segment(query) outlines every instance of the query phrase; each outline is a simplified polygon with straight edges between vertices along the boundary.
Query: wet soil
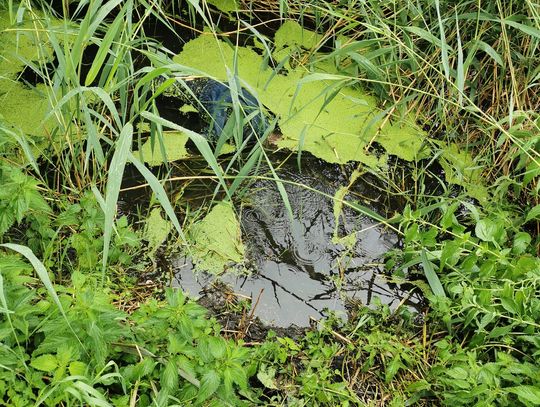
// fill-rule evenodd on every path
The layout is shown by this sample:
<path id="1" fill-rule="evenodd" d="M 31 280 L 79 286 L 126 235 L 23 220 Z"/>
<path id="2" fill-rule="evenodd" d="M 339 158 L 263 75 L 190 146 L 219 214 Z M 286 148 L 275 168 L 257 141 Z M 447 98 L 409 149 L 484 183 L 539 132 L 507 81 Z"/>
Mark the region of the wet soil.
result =
<path id="1" fill-rule="evenodd" d="M 180 287 L 190 295 L 197 298 L 219 318 L 227 329 L 257 338 L 266 332 L 255 318 L 274 328 L 295 326 L 308 327 L 313 321 L 327 316 L 330 310 L 346 319 L 349 305 L 374 307 L 384 303 L 392 309 L 405 306 L 417 311 L 423 304 L 422 295 L 409 285 L 397 285 L 390 281 L 383 267 L 385 253 L 400 243 L 399 239 L 391 230 L 368 216 L 344 205 L 336 223 L 333 196 L 340 187 L 349 185 L 355 165 L 341 166 L 326 163 L 305 153 L 299 169 L 295 155 L 273 154 L 271 160 L 284 186 L 292 213 L 288 212 L 274 180 L 264 171 L 258 172 L 259 178 L 246 185 L 244 195 L 237 200 L 236 205 L 242 228 L 242 238 L 247 250 L 246 263 L 218 276 L 196 270 L 190 258 L 184 254 L 168 255 L 162 268 L 172 277 L 172 285 Z M 169 178 L 193 177 L 189 180 L 165 183 L 171 196 L 178 194 L 179 207 L 195 209 L 210 204 L 216 181 L 200 178 L 207 173 L 203 162 L 190 159 L 169 170 Z M 399 197 L 392 195 L 382 181 L 367 171 L 353 182 L 345 196 L 347 202 L 363 205 L 386 218 L 401 210 L 404 204 Z M 141 213 L 148 204 L 151 190 L 147 189 L 128 189 L 123 193 L 120 209 L 123 214 Z M 230 307 L 223 307 L 223 285 L 228 286 L 226 298 L 244 298 L 244 308 L 232 312 Z M 348 247 L 332 238 L 350 236 L 356 237 L 356 242 Z M 141 181 L 136 174 L 126 178 L 124 188 L 136 185 Z M 253 331 L 253 335 L 245 332 L 247 322 Z M 247 271 L 239 275 L 238 270 L 243 268 Z"/>
<path id="2" fill-rule="evenodd" d="M 252 344 L 262 342 L 266 339 L 269 331 L 273 331 L 279 337 L 288 337 L 294 340 L 300 340 L 304 335 L 307 328 L 300 327 L 293 325 L 286 327 L 277 327 L 266 324 L 259 318 L 255 316 L 251 307 L 251 301 L 246 301 L 245 297 L 234 292 L 231 287 L 223 283 L 217 282 L 202 289 L 198 303 L 208 309 L 211 316 L 215 317 L 221 325 L 224 336 L 244 340 L 245 343 Z"/>
<path id="3" fill-rule="evenodd" d="M 171 264 L 175 278 L 172 285 L 178 286 L 193 296 L 206 296 L 216 282 L 227 284 L 233 293 L 246 298 L 251 305 L 250 313 L 273 327 L 308 327 L 311 321 L 327 316 L 330 310 L 347 319 L 347 304 L 366 306 L 388 305 L 392 310 L 405 305 L 415 311 L 422 303 L 422 297 L 410 287 L 393 284 L 387 277 L 383 270 L 384 254 L 398 244 L 398 237 L 385 226 L 367 216 L 345 205 L 336 221 L 333 197 L 339 187 L 349 184 L 353 166 L 335 166 L 305 155 L 300 170 L 295 159 L 279 161 L 285 157 L 273 156 L 278 175 L 282 181 L 292 213 L 288 211 L 274 180 L 259 179 L 251 183 L 243 197 L 237 204 L 242 230 L 242 238 L 247 250 L 246 273 L 238 274 L 238 268 L 218 276 L 196 270 L 189 256 L 181 255 L 173 259 Z M 376 178 L 367 172 L 354 182 L 345 198 L 349 202 L 358 203 L 384 216 L 401 207 L 402 202 L 388 194 Z M 351 236 L 357 241 L 348 246 L 334 238 Z"/>

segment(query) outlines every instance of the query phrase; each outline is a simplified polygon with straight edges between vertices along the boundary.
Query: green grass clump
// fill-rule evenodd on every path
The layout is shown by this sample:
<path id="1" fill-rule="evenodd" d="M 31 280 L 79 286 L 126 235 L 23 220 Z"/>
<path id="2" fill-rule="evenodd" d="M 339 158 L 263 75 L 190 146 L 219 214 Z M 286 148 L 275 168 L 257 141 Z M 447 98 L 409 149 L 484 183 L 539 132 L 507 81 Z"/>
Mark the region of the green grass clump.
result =
<path id="1" fill-rule="evenodd" d="M 7 101 L 0 108 L 0 405 L 235 405 L 469 405 L 532 406 L 540 404 L 540 259 L 539 153 L 540 9 L 533 1 L 454 1 L 250 2 L 250 9 L 229 10 L 226 19 L 207 2 L 127 1 L 58 2 L 58 10 L 48 2 L 1 0 L 0 50 L 6 49 L 0 62 L 0 97 Z M 233 93 L 246 83 L 238 62 L 248 50 L 238 45 L 246 37 L 267 78 L 294 71 L 303 85 L 316 78 L 323 100 L 314 121 L 338 94 L 355 106 L 354 94 L 328 83 L 334 79 L 363 89 L 382 112 L 381 123 L 395 123 L 412 116 L 428 133 L 420 140 L 429 152 L 420 159 L 405 148 L 395 149 L 410 162 L 389 159 L 377 168 L 366 169 L 387 183 L 380 196 L 399 195 L 408 204 L 386 223 L 401 235 L 401 245 L 385 257 L 387 272 L 395 282 L 407 281 L 427 298 L 426 314 L 413 316 L 405 307 L 393 313 L 384 307 L 374 310 L 352 305 L 349 323 L 332 317 L 294 339 L 271 333 L 265 341 L 233 340 L 205 310 L 178 290 L 142 290 L 137 284 L 143 270 L 157 272 L 155 256 L 162 241 L 175 248 L 190 245 L 191 207 L 182 204 L 182 219 L 167 192 L 168 163 L 151 172 L 136 151 L 149 148 L 158 158 L 168 157 L 164 129 L 180 130 L 202 155 L 217 186 L 211 191 L 229 201 L 243 190 L 243 182 L 265 161 L 276 174 L 262 144 L 243 145 L 241 106 L 233 106 L 234 117 L 215 147 L 202 136 L 158 115 L 155 84 L 158 77 L 189 77 L 202 72 L 173 62 L 173 53 L 150 35 L 149 27 L 170 28 L 173 40 L 182 41 L 171 29 L 182 26 L 227 44 L 233 69 L 224 73 Z M 148 250 L 140 223 L 118 212 L 122 183 L 131 170 L 140 172 L 162 210 L 159 227 Z M 275 39 L 253 22 L 267 15 L 281 18 L 280 25 L 311 33 L 301 41 L 282 36 Z M 363 154 L 392 154 L 386 135 L 374 130 Z M 231 137 L 239 148 L 226 163 L 217 159 L 221 147 Z M 20 89 L 22 98 L 8 98 L 13 89 Z M 277 184 L 286 206 L 288 201 L 282 184 Z M 20 112 L 35 112 L 28 123 Z M 234 18 L 239 25 L 228 31 Z"/>

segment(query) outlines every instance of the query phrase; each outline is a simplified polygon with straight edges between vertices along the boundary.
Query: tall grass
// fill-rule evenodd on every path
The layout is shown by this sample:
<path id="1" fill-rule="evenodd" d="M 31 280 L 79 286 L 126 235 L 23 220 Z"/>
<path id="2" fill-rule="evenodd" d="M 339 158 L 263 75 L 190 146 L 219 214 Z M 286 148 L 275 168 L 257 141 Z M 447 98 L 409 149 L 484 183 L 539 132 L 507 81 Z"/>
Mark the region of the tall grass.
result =
<path id="1" fill-rule="evenodd" d="M 390 226 L 403 234 L 403 248 L 390 254 L 387 266 L 397 279 L 423 273 L 425 280 L 413 282 L 427 294 L 431 308 L 422 324 L 423 332 L 413 341 L 401 343 L 401 325 L 390 336 L 376 326 L 381 320 L 365 314 L 346 337 L 336 331 L 342 322 L 307 337 L 304 351 L 291 340 L 266 342 L 259 353 L 251 353 L 251 375 L 270 387 L 267 391 L 281 405 L 296 396 L 307 404 L 358 400 L 351 387 L 361 393 L 356 377 L 372 373 L 388 393 L 377 400 L 390 397 L 399 371 L 415 377 L 399 379 L 411 384 L 400 401 L 411 404 L 421 399 L 455 405 L 480 403 L 533 405 L 540 403 L 538 376 L 538 257 L 539 207 L 540 83 L 540 9 L 536 1 L 353 1 L 345 2 L 282 0 L 274 2 L 250 2 L 250 10 L 259 9 L 280 18 L 294 18 L 322 34 L 322 39 L 313 50 L 302 50 L 305 55 L 333 60 L 349 83 L 359 83 L 380 97 L 384 110 L 401 116 L 413 111 L 433 136 L 472 152 L 490 183 L 491 202 L 483 209 L 463 194 L 456 195 L 440 176 L 436 181 L 444 192 L 438 197 L 430 196 L 425 187 L 429 166 L 442 153 L 435 148 L 429 163 L 414 163 L 413 188 L 408 188 L 406 175 L 388 180 L 388 193 L 408 194 L 410 203 Z M 34 27 L 24 33 L 39 38 L 40 58 L 28 64 L 46 86 L 56 128 L 50 138 L 60 139 L 43 158 L 57 173 L 52 182 L 32 157 L 29 139 L 17 138 L 37 175 L 49 186 L 51 206 L 81 201 L 80 193 L 90 190 L 104 213 L 102 261 L 100 289 L 107 278 L 111 243 L 121 227 L 116 223 L 119 190 L 128 164 L 140 171 L 182 239 L 183 230 L 160 180 L 130 150 L 146 136 L 162 147 L 163 127 L 187 132 L 218 181 L 218 187 L 230 198 L 242 191 L 242 183 L 265 160 L 290 212 L 287 195 L 262 145 L 248 146 L 241 131 L 247 119 L 236 102 L 230 124 L 218 142 L 218 146 L 233 138 L 239 149 L 224 166 L 206 138 L 159 117 L 152 85 L 158 76 L 192 76 L 192 70 L 171 63 L 170 52 L 144 32 L 151 19 L 171 28 L 187 8 L 187 25 L 204 23 L 218 36 L 220 21 L 207 3 L 131 0 L 61 1 L 56 9 L 49 2 L 7 1 L 0 3 L 8 10 L 12 23 L 29 18 Z M 20 352 L 20 362 L 28 372 L 32 363 L 37 371 L 57 374 L 44 365 L 59 367 L 52 347 L 35 357 L 33 342 L 51 338 L 65 342 L 63 328 L 73 325 L 98 356 L 82 367 L 82 375 L 98 366 L 97 381 L 105 370 L 117 365 L 104 359 L 118 357 L 130 367 L 102 378 L 122 391 L 102 386 L 103 391 L 126 393 L 126 383 L 130 383 L 130 404 L 135 405 L 138 392 L 152 395 L 158 404 L 167 404 L 169 394 L 185 397 L 178 378 L 196 385 L 190 401 L 210 398 L 221 384 L 225 395 L 237 402 L 233 386 L 255 401 L 247 382 L 248 350 L 209 335 L 219 330 L 202 316 L 204 312 L 178 294 L 167 293 L 168 305 L 156 313 L 157 303 L 150 303 L 132 323 L 153 349 L 174 353 L 171 359 L 157 357 L 137 345 L 120 343 L 132 327 L 120 325 L 116 310 L 88 290 L 77 292 L 86 277 L 74 273 L 73 289 L 55 285 L 46 270 L 52 261 L 39 262 L 28 248 L 8 243 L 1 246 L 19 252 L 31 262 L 56 307 L 53 311 L 24 285 L 29 280 L 0 270 L 0 311 L 8 323 L 7 334 Z M 25 219 L 27 211 L 45 212 L 46 203 L 36 204 L 42 186 L 20 179 L 21 197 L 10 221 Z M 86 386 L 81 375 L 72 375 L 61 380 L 82 380 L 69 388 L 77 401 L 108 406 L 101 394 Z M 46 400 L 63 382 L 42 383 L 38 401 Z M 249 23 L 247 14 L 238 14 L 248 31 L 269 48 L 268 41 Z M 236 101 L 243 82 L 231 71 L 228 84 Z M 318 368 L 326 365 L 325 392 L 320 392 Z M 360 205 L 343 202 L 363 214 L 384 220 Z M 73 271 L 68 254 L 59 254 L 65 263 L 55 266 Z M 60 245 L 62 222 L 49 240 Z M 138 129 L 140 122 L 151 122 L 149 135 Z M 31 299 L 25 308 L 18 309 L 18 296 Z M 117 353 L 116 348 L 132 348 L 136 356 Z M 351 380 L 333 387 L 339 374 Z M 54 62 L 47 58 L 46 44 L 53 48 Z M 12 369 L 14 384 L 25 374 Z M 292 385 L 279 388 L 281 378 L 291 379 Z M 26 326 L 25 316 L 34 313 L 38 315 Z M 29 383 L 23 383 L 29 390 L 28 401 L 35 396 Z M 428 333 L 430 323 L 441 331 Z M 79 363 L 79 354 L 65 359 Z M 16 326 L 12 313 L 24 322 Z M 148 378 L 157 363 L 163 365 Z M 81 365 L 69 366 L 81 373 Z"/>
<path id="2" fill-rule="evenodd" d="M 393 2 L 366 1 L 342 3 L 338 6 L 329 2 L 307 2 L 294 0 L 287 3 L 288 17 L 315 27 L 323 36 L 317 48 L 308 51 L 313 53 L 329 45 L 336 48 L 326 57 L 334 59 L 345 75 L 356 72 L 351 78 L 371 89 L 397 112 L 404 115 L 410 108 L 433 135 L 444 134 L 445 140 L 454 141 L 484 158 L 485 172 L 490 178 L 511 177 L 523 183 L 522 197 L 531 196 L 538 203 L 538 181 L 540 157 L 538 151 L 540 98 L 537 93 L 540 82 L 540 68 L 538 55 L 540 43 L 540 15 L 537 3 L 529 1 L 504 2 L 500 1 L 420 2 L 399 1 Z M 281 2 L 263 3 L 256 2 L 253 7 L 279 14 L 283 9 Z"/>

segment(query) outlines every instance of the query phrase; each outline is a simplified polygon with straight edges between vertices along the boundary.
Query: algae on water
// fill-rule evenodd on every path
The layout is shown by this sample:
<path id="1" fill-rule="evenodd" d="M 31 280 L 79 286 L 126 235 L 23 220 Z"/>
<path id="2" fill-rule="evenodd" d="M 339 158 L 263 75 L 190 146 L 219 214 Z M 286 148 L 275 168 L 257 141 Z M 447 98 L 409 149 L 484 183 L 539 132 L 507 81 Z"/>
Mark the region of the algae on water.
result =
<path id="1" fill-rule="evenodd" d="M 227 82 L 229 72 L 237 72 L 242 83 L 277 117 L 282 136 L 277 143 L 278 147 L 294 151 L 305 150 L 328 162 L 341 163 L 360 161 L 372 167 L 385 166 L 386 155 L 375 155 L 368 150 L 375 142 L 385 148 L 388 154 L 394 154 L 405 160 L 411 160 L 420 156 L 425 134 L 415 125 L 413 117 L 392 121 L 377 105 L 376 99 L 357 88 L 349 87 L 350 77 L 342 77 L 335 72 L 311 72 L 302 64 L 292 67 L 290 63 L 284 65 L 287 74 L 277 73 L 267 66 L 263 57 L 253 50 L 245 47 L 233 48 L 225 42 L 216 39 L 213 35 L 205 34 L 185 44 L 182 52 L 175 57 L 175 62 L 200 70 L 217 79 Z M 293 22 L 286 22 L 275 34 L 276 49 L 273 58 L 291 58 L 292 49 L 313 48 L 321 41 L 321 37 Z M 209 64 L 209 59 L 215 63 Z"/>
<path id="2" fill-rule="evenodd" d="M 323 40 L 323 36 L 312 31 L 304 28 L 298 23 L 291 20 L 289 20 L 284 22 L 274 36 L 274 41 L 275 49 L 278 50 L 291 46 L 309 50 L 316 48 L 319 43 Z"/>
<path id="3" fill-rule="evenodd" d="M 189 138 L 187 135 L 179 131 L 164 131 L 162 141 L 156 139 L 152 144 L 152 139 L 148 139 L 143 145 L 140 151 L 133 152 L 137 156 L 142 155 L 143 161 L 152 166 L 156 166 L 161 165 L 168 161 L 180 160 L 189 157 L 188 153 L 185 146 Z M 166 158 L 162 153 L 163 150 L 165 152 Z"/>
<path id="4" fill-rule="evenodd" d="M 149 255 L 151 258 L 161 244 L 165 241 L 172 228 L 171 222 L 165 219 L 161 215 L 161 208 L 154 208 L 150 213 L 146 221 L 146 224 L 144 236 L 148 243 L 148 249 Z"/>
<path id="5" fill-rule="evenodd" d="M 33 137 L 34 141 L 38 141 L 43 138 L 49 136 L 55 124 L 52 117 L 45 121 L 46 117 L 50 110 L 50 105 L 47 86 L 40 84 L 33 87 L 17 80 L 19 75 L 25 68 L 28 61 L 38 66 L 53 59 L 52 48 L 45 37 L 46 33 L 42 30 L 37 29 L 33 24 L 39 24 L 31 19 L 36 17 L 27 15 L 22 23 L 12 25 L 7 11 L 3 10 L 0 13 L 0 52 L 2 56 L 0 60 L 0 121 L 14 130 Z"/>
<path id="6" fill-rule="evenodd" d="M 214 6 L 219 10 L 225 13 L 233 12 L 238 10 L 239 8 L 238 1 L 236 0 L 207 0 L 207 3 L 212 5 Z"/>
<path id="7" fill-rule="evenodd" d="M 245 249 L 241 237 L 240 223 L 237 218 L 232 205 L 226 202 L 221 202 L 216 204 L 208 214 L 203 219 L 192 226 L 188 233 L 188 241 L 192 244 L 190 251 L 195 265 L 197 269 L 206 271 L 217 274 L 221 273 L 225 270 L 227 266 L 233 263 L 241 263 L 244 259 Z"/>

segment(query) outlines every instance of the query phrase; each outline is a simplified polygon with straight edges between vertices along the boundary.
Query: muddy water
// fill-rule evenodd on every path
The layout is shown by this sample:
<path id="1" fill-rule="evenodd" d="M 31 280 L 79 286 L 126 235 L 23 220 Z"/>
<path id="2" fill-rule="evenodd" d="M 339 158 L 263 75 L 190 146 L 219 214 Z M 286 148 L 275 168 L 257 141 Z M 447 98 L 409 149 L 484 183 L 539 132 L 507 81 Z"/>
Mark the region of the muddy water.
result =
<path id="1" fill-rule="evenodd" d="M 421 300 L 407 291 L 387 281 L 382 270 L 382 256 L 399 241 L 394 233 L 369 217 L 345 206 L 336 222 L 333 197 L 340 186 L 348 185 L 351 169 L 325 163 L 313 158 L 305 158 L 299 171 L 295 158 L 281 164 L 278 174 L 284 183 L 292 214 L 286 208 L 275 182 L 270 180 L 258 180 L 252 183 L 238 206 L 242 229 L 242 238 L 247 249 L 247 267 L 252 273 L 242 275 L 232 272 L 217 277 L 232 287 L 235 292 L 251 297 L 255 315 L 273 326 L 307 326 L 311 319 L 318 319 L 326 315 L 328 310 L 336 311 L 345 317 L 347 304 L 352 303 L 370 306 L 380 303 L 387 304 L 394 309 L 399 305 L 413 308 Z M 356 180 L 345 199 L 363 204 L 382 215 L 400 205 L 376 187 L 376 179 L 366 174 Z M 205 273 L 195 272 L 190 259 L 182 255 L 174 260 L 175 284 L 194 296 L 215 281 L 216 277 Z M 342 245 L 335 237 L 353 236 L 357 242 Z"/>

